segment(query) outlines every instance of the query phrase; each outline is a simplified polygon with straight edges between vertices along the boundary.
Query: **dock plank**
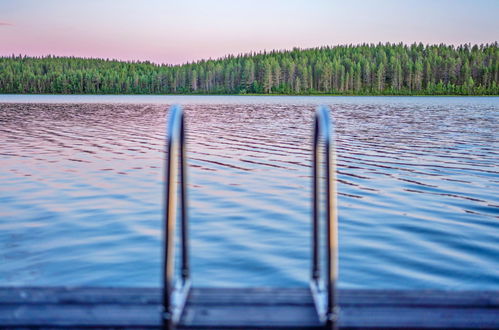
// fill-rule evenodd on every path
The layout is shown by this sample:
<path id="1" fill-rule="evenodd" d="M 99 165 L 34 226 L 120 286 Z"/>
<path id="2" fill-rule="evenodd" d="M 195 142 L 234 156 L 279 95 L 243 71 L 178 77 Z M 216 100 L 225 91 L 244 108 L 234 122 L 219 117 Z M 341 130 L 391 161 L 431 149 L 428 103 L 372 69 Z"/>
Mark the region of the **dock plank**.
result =
<path id="1" fill-rule="evenodd" d="M 125 328 L 132 329 L 145 328 L 158 329 L 160 325 L 160 313 L 161 291 L 156 288 L 0 288 L 0 329 L 36 328 L 108 328 Z M 462 329 L 466 328 L 499 329 L 499 291 L 466 291 L 460 292 L 434 291 L 364 290 L 339 290 L 340 314 L 339 329 L 394 329 L 399 328 L 424 329 Z M 281 289 L 277 288 L 233 289 L 193 288 L 183 315 L 181 329 L 211 329 L 238 328 L 254 329 L 273 328 L 315 328 L 314 315 L 310 314 L 313 304 L 307 289 Z M 259 322 L 253 322 L 255 318 L 260 318 Z M 283 325 L 283 318 L 288 323 Z"/>

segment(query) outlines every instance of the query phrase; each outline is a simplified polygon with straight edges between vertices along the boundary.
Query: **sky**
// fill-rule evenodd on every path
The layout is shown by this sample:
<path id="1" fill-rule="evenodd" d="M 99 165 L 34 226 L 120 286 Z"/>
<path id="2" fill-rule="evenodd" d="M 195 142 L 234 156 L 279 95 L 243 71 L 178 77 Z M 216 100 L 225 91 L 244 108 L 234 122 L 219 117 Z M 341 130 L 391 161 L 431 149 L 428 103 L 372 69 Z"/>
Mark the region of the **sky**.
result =
<path id="1" fill-rule="evenodd" d="M 0 57 L 15 54 L 34 56 L 54 55 L 148 61 L 159 63 L 178 64 L 204 59 L 221 57 L 225 55 L 277 49 L 308 48 L 329 45 L 389 42 L 437 44 L 488 43 L 499 41 L 499 0 L 275 0 L 16 0 L 0 0 Z"/>

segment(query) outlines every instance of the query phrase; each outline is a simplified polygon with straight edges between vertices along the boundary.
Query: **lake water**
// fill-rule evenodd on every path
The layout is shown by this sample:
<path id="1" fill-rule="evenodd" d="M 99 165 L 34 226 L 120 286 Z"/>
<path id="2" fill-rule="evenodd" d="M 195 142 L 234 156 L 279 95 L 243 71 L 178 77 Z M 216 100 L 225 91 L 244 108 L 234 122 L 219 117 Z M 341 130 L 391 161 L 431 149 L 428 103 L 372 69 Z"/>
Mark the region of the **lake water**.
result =
<path id="1" fill-rule="evenodd" d="M 194 284 L 201 286 L 302 286 L 308 282 L 310 263 L 311 129 L 314 109 L 319 103 L 331 106 L 337 132 L 340 247 L 340 286 L 344 288 L 374 288 L 499 289 L 499 97 L 286 97 L 188 96 L 44 96 L 0 95 L 0 286 L 38 286 L 73 285 L 104 286 L 159 286 L 162 248 L 162 195 L 166 116 L 169 105 L 177 103 L 184 105 L 188 123 L 189 190 L 192 268 Z"/>

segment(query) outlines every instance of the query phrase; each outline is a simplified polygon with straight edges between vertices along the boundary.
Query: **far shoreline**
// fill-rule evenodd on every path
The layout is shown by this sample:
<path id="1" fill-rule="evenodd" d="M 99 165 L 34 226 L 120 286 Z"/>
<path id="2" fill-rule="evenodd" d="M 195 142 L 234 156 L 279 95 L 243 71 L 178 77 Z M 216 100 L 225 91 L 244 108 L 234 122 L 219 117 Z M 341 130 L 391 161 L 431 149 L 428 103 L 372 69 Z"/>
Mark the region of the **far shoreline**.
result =
<path id="1" fill-rule="evenodd" d="M 321 94 L 255 94 L 248 93 L 240 94 L 163 94 L 97 94 L 91 93 L 81 94 L 47 93 L 49 94 L 39 93 L 25 93 L 21 94 L 17 93 L 0 93 L 0 96 L 78 96 L 197 96 L 201 97 L 206 96 L 235 96 L 242 97 L 246 96 L 251 97 L 257 96 L 270 97 L 498 97 L 499 94 L 486 94 L 472 95 L 450 94 Z"/>

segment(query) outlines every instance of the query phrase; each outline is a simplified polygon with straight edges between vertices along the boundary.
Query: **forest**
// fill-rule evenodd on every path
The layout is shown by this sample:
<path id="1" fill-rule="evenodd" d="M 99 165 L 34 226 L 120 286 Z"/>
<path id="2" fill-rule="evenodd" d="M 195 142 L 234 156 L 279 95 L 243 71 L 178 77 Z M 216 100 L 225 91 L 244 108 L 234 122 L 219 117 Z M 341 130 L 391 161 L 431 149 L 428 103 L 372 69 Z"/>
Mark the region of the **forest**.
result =
<path id="1" fill-rule="evenodd" d="M 203 60 L 181 65 L 156 64 L 149 62 L 119 61 L 115 60 L 49 56 L 43 57 L 31 57 L 16 55 L 0 58 L 0 93 L 37 94 L 293 94 L 374 95 L 499 95 L 499 49 L 496 41 L 492 44 L 478 45 L 467 44 L 456 46 L 452 45 L 394 44 L 370 44 L 337 46 L 231 55 L 218 59 Z"/>

